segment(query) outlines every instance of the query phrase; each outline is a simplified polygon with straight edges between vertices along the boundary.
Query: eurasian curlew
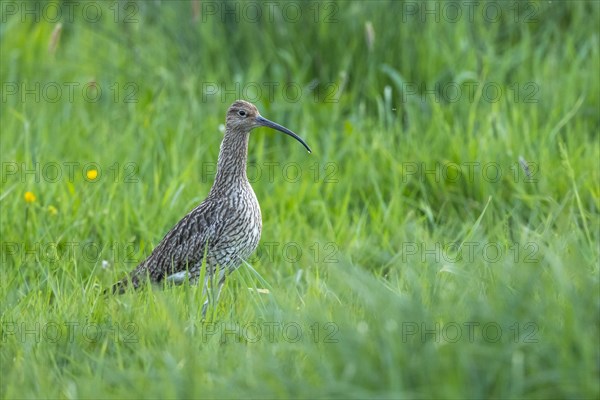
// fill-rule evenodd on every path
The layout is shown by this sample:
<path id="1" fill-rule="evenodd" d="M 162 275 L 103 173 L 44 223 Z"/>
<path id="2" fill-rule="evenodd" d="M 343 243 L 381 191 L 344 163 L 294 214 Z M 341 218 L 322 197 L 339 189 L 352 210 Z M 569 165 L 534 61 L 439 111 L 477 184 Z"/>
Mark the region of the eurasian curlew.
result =
<path id="1" fill-rule="evenodd" d="M 261 235 L 262 223 L 260 207 L 246 174 L 249 135 L 252 129 L 262 126 L 273 128 L 295 138 L 311 153 L 309 146 L 297 135 L 288 129 L 261 116 L 254 105 L 245 101 L 239 100 L 233 103 L 227 111 L 225 133 L 218 158 L 216 177 L 207 198 L 175 225 L 155 248 L 149 257 L 142 262 L 125 278 L 115 284 L 112 289 L 112 293 L 123 293 L 128 286 L 138 288 L 147 277 L 156 284 L 166 279 L 178 283 L 189 277 L 190 283 L 197 283 L 201 273 L 201 266 L 206 264 L 205 288 L 215 272 L 219 270 L 217 294 L 214 298 L 216 302 L 227 274 L 238 268 L 243 260 L 247 259 L 256 249 Z M 203 315 L 206 311 L 208 299 L 203 308 Z"/>

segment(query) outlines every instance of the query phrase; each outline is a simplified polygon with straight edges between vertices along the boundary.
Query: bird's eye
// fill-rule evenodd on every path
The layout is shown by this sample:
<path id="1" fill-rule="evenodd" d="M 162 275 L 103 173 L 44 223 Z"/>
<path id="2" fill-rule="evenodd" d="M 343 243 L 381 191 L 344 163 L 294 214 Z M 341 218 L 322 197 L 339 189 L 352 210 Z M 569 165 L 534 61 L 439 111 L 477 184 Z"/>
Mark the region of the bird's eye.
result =
<path id="1" fill-rule="evenodd" d="M 246 117 L 247 114 L 246 111 L 243 110 L 239 110 L 238 113 L 238 115 L 242 117 Z"/>

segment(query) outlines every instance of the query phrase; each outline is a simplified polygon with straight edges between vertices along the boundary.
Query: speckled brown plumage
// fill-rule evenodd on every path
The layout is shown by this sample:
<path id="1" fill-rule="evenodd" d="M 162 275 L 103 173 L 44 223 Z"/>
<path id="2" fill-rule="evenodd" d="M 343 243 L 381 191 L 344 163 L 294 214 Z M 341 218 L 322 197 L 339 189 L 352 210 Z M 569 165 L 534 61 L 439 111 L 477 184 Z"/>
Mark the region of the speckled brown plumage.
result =
<path id="1" fill-rule="evenodd" d="M 204 257 L 206 254 L 207 278 L 213 275 L 216 269 L 220 270 L 219 283 L 223 282 L 227 273 L 234 270 L 254 252 L 259 243 L 262 227 L 260 206 L 246 175 L 248 140 L 251 129 L 261 126 L 268 126 L 298 139 L 310 153 L 310 149 L 302 139 L 289 130 L 262 117 L 255 106 L 247 102 L 239 100 L 231 105 L 227 112 L 225 133 L 220 150 L 215 181 L 206 199 L 189 213 L 172 228 L 153 251 L 149 257 L 142 262 L 125 278 L 114 285 L 112 291 L 122 294 L 130 283 L 135 288 L 141 285 L 147 275 L 152 282 L 160 282 L 169 277 L 180 275 L 187 271 L 190 281 L 195 283 L 199 278 Z"/>

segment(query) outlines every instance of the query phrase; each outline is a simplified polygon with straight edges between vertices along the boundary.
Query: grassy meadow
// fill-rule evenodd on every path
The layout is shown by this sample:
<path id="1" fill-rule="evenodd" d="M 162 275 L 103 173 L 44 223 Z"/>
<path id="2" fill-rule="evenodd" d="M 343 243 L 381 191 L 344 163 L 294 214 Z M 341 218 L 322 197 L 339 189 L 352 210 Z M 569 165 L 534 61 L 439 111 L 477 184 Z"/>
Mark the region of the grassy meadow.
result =
<path id="1" fill-rule="evenodd" d="M 0 6 L 0 152 L 2 168 L 0 194 L 0 398 L 542 398 L 597 399 L 600 395 L 600 248 L 600 78 L 600 3 L 592 1 L 456 2 L 351 1 L 347 2 L 213 2 L 203 1 L 69 2 L 1 1 Z M 310 155 L 292 138 L 262 127 L 250 136 L 248 175 L 262 208 L 263 230 L 258 252 L 227 280 L 217 308 L 202 320 L 203 290 L 193 285 L 145 288 L 116 297 L 102 295 L 102 291 L 141 262 L 179 219 L 205 198 L 213 182 L 226 109 L 238 97 L 255 103 L 262 115 L 293 130 L 313 148 Z"/>

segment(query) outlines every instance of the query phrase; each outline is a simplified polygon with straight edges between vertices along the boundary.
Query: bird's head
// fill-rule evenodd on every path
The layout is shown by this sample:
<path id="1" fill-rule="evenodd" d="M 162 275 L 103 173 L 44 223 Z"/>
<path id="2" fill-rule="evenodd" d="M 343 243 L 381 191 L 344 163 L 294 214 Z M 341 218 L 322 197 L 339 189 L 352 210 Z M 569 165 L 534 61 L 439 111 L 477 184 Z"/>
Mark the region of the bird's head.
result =
<path id="1" fill-rule="evenodd" d="M 251 103 L 241 100 L 237 100 L 232 104 L 228 110 L 226 118 L 226 127 L 238 132 L 248 132 L 255 128 L 263 126 L 272 128 L 293 137 L 301 143 L 308 151 L 310 154 L 311 150 L 307 144 L 300 137 L 290 130 L 261 116 L 257 108 Z"/>

